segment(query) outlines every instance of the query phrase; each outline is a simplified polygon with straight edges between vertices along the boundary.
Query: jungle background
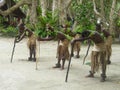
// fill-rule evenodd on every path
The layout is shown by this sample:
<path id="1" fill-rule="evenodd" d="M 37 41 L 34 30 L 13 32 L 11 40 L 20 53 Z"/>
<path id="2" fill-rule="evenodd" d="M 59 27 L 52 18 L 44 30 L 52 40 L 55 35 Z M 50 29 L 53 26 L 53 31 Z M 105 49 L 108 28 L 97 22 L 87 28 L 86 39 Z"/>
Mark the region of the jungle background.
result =
<path id="1" fill-rule="evenodd" d="M 55 30 L 60 30 L 60 25 L 65 24 L 69 25 L 69 27 L 71 27 L 73 31 L 78 32 L 80 32 L 87 29 L 91 30 L 95 30 L 95 25 L 98 19 L 102 20 L 103 28 L 106 28 L 113 36 L 119 40 L 120 38 L 120 0 L 0 0 L 0 34 L 3 36 L 16 36 L 18 29 L 17 31 L 17 26 L 18 22 L 17 21 L 18 19 L 22 19 L 28 28 L 35 31 L 36 35 L 44 37 L 46 35 L 45 28 L 46 30 L 45 26 L 48 22 L 51 26 L 53 26 Z"/>
<path id="2" fill-rule="evenodd" d="M 105 28 L 114 36 L 114 40 L 118 39 L 120 43 L 120 0 L 0 0 L 0 82 L 0 90 L 91 90 L 120 90 L 120 69 L 119 71 L 120 61 L 119 57 L 120 55 L 120 51 L 119 44 L 113 44 L 113 50 L 111 59 L 113 64 L 107 66 L 107 79 L 105 83 L 102 83 L 99 81 L 100 77 L 100 72 L 96 73 L 95 78 L 84 78 L 88 73 L 90 66 L 85 64 L 83 66 L 83 60 L 86 53 L 87 46 L 83 44 L 80 53 L 80 59 L 72 58 L 71 68 L 69 74 L 68 82 L 66 84 L 65 79 L 66 71 L 68 62 L 66 61 L 65 70 L 61 71 L 61 70 L 52 68 L 56 62 L 56 48 L 58 43 L 53 41 L 49 41 L 40 42 L 40 54 L 39 58 L 40 58 L 38 65 L 38 70 L 36 70 L 36 64 L 32 62 L 28 62 L 28 57 L 29 53 L 26 44 L 27 40 L 26 38 L 16 45 L 13 62 L 12 65 L 10 62 L 11 52 L 13 49 L 13 44 L 14 38 L 10 38 L 16 36 L 18 32 L 18 19 L 22 19 L 28 28 L 35 31 L 36 35 L 41 36 L 46 36 L 46 30 L 45 25 L 48 23 L 53 26 L 56 31 L 61 29 L 59 26 L 62 24 L 67 24 L 71 27 L 74 32 L 80 32 L 86 29 L 95 30 L 95 24 L 100 18 L 103 24 L 103 28 Z M 86 62 L 90 62 L 90 52 L 86 60 Z"/>

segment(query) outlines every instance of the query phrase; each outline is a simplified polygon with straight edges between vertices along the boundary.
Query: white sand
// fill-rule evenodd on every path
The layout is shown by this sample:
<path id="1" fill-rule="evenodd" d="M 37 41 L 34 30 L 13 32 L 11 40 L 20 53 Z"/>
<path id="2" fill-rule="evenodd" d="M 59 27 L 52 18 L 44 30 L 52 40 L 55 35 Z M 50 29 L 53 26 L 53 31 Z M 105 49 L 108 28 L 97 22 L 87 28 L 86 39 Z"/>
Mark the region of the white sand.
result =
<path id="1" fill-rule="evenodd" d="M 113 45 L 113 53 L 111 58 L 112 64 L 107 67 L 107 77 L 106 82 L 100 82 L 100 73 L 97 73 L 95 74 L 95 78 L 85 78 L 85 77 L 88 73 L 90 69 L 90 66 L 82 64 L 83 60 L 83 56 L 84 57 L 86 52 L 87 46 L 82 46 L 81 53 L 80 51 L 81 56 L 80 59 L 78 59 L 72 58 L 71 66 L 67 84 L 65 81 L 66 72 L 68 63 L 68 61 L 66 62 L 64 70 L 56 69 L 52 69 L 52 68 L 56 63 L 57 61 L 56 56 L 56 52 L 57 42 L 54 41 L 40 42 L 40 57 L 38 65 L 38 70 L 35 70 L 36 65 L 35 62 L 33 62 L 27 61 L 29 53 L 27 47 L 26 43 L 27 39 L 25 39 L 16 45 L 13 61 L 13 63 L 10 63 L 11 53 L 12 53 L 13 43 L 14 39 L 0 38 L 0 90 L 120 90 L 120 45 L 116 44 Z M 86 62 L 89 62 L 90 60 L 89 56 L 88 55 Z"/>

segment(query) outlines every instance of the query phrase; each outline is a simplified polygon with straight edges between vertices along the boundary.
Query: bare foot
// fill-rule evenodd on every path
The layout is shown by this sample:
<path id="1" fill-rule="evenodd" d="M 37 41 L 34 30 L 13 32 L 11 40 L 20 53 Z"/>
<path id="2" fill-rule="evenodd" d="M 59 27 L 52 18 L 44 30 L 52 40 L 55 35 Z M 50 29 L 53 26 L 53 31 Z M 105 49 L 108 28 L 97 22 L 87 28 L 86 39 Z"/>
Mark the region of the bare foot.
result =
<path id="1" fill-rule="evenodd" d="M 64 70 L 64 67 L 62 67 L 61 70 Z"/>
<path id="2" fill-rule="evenodd" d="M 53 68 L 61 68 L 61 66 L 59 65 L 55 65 L 57 66 L 53 66 Z"/>
<path id="3" fill-rule="evenodd" d="M 92 74 L 90 74 L 85 77 L 95 78 L 94 77 L 94 75 Z"/>
<path id="4" fill-rule="evenodd" d="M 76 58 L 80 58 L 80 56 L 78 55 L 76 55 Z"/>

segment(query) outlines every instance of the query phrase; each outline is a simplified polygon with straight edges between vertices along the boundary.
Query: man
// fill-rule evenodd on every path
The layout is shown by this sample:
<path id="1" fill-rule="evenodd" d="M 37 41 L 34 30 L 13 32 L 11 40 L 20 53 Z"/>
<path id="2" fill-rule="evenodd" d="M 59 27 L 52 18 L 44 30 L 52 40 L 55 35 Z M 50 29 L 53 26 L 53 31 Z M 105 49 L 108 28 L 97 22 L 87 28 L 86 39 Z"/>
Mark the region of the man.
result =
<path id="1" fill-rule="evenodd" d="M 80 58 L 80 55 L 79 55 L 81 48 L 81 42 L 77 41 L 79 42 L 75 42 L 72 54 L 70 55 L 74 56 L 75 51 L 76 52 L 76 56 L 74 57 L 79 58 Z M 74 37 L 73 35 L 73 40 L 76 39 L 80 38 L 81 36 L 81 35 L 76 33 Z"/>
<path id="2" fill-rule="evenodd" d="M 112 35 L 108 32 L 109 31 L 105 29 L 101 29 L 101 24 L 96 24 L 96 31 L 99 31 L 97 32 L 102 33 L 105 38 L 106 50 L 106 54 L 107 64 L 111 64 L 111 60 L 110 59 L 112 51 L 112 43 L 113 39 L 112 41 Z"/>
<path id="3" fill-rule="evenodd" d="M 87 30 L 82 32 L 82 37 L 78 39 L 72 40 L 74 41 L 70 44 L 74 45 L 75 42 L 78 41 L 90 40 L 93 41 L 94 45 L 94 46 L 91 53 L 91 67 L 90 74 L 86 77 L 94 77 L 95 72 L 99 70 L 99 66 L 101 66 L 102 72 L 101 77 L 101 81 L 104 82 L 106 77 L 106 48 L 104 40 L 100 34 L 96 31 Z"/>
<path id="4" fill-rule="evenodd" d="M 68 25 L 62 25 L 63 30 L 63 34 L 64 33 L 72 38 L 72 40 L 76 39 L 81 37 L 80 33 L 78 33 L 72 32 L 72 31 L 69 27 Z M 81 46 L 81 42 L 76 42 L 74 45 L 74 49 L 72 53 L 72 55 L 73 57 L 75 52 L 76 52 L 76 56 L 74 57 L 79 58 L 80 58 L 80 54 L 79 56 Z M 70 38 L 70 40 L 71 40 L 71 39 Z"/>
<path id="5" fill-rule="evenodd" d="M 16 43 L 20 42 L 25 36 L 28 36 L 28 40 L 27 45 L 29 49 L 30 58 L 29 56 L 28 60 L 31 61 L 33 61 L 31 60 L 36 61 L 36 46 L 37 48 L 36 42 L 37 38 L 33 31 L 30 30 L 26 28 L 24 23 L 20 23 L 18 26 L 19 31 L 17 36 L 16 39 Z"/>
<path id="6" fill-rule="evenodd" d="M 103 28 L 103 32 L 102 30 L 104 37 L 105 35 L 106 41 L 105 40 L 106 44 L 106 50 L 107 60 L 107 64 L 111 64 L 111 60 L 110 59 L 112 51 L 112 40 L 113 42 L 112 36 L 109 32 L 104 29 Z"/>
<path id="7" fill-rule="evenodd" d="M 52 68 L 61 68 L 63 70 L 64 69 L 65 61 L 66 60 L 70 59 L 69 58 L 69 50 L 68 49 L 69 45 L 69 41 L 65 35 L 66 34 L 61 33 L 63 32 L 58 32 L 57 35 L 58 40 L 57 53 L 57 60 L 58 58 L 57 64 Z M 62 67 L 61 64 L 61 59 L 62 61 Z"/>
<path id="8" fill-rule="evenodd" d="M 69 52 L 68 47 L 69 49 L 69 43 L 71 39 L 71 35 L 69 34 L 72 34 L 71 30 L 67 29 L 69 28 L 68 25 L 64 24 L 60 26 L 62 27 L 62 28 L 61 32 L 57 32 L 58 43 L 57 50 L 57 56 L 56 56 L 58 60 L 57 63 L 53 68 L 61 68 L 63 70 L 64 69 L 65 61 L 68 60 L 69 60 Z M 61 59 L 62 61 L 62 67 L 61 64 Z"/>

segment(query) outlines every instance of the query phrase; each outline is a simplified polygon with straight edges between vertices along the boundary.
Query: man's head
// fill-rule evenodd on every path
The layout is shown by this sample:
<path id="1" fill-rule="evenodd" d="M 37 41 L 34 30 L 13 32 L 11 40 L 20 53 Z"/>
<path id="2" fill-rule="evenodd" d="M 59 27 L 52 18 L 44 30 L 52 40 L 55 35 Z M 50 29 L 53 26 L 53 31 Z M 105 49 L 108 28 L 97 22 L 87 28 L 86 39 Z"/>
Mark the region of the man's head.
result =
<path id="1" fill-rule="evenodd" d="M 63 40 L 67 37 L 61 32 L 58 32 L 57 34 L 57 38 L 61 40 Z"/>
<path id="2" fill-rule="evenodd" d="M 102 31 L 105 37 L 108 37 L 110 34 L 108 30 L 109 29 L 103 29 Z"/>
<path id="3" fill-rule="evenodd" d="M 19 25 L 18 28 L 18 33 L 20 37 L 24 32 L 25 30 L 25 25 L 23 23 Z"/>
<path id="4" fill-rule="evenodd" d="M 82 37 L 88 37 L 90 35 L 90 31 L 88 30 L 86 30 L 82 32 Z"/>
<path id="5" fill-rule="evenodd" d="M 96 27 L 96 32 L 97 30 L 100 34 L 101 32 L 101 24 L 100 23 L 98 24 L 97 22 Z"/>

